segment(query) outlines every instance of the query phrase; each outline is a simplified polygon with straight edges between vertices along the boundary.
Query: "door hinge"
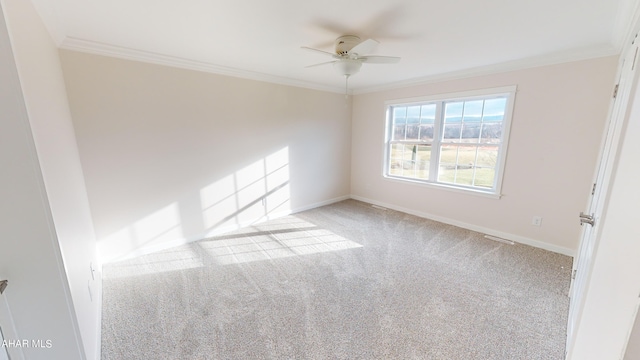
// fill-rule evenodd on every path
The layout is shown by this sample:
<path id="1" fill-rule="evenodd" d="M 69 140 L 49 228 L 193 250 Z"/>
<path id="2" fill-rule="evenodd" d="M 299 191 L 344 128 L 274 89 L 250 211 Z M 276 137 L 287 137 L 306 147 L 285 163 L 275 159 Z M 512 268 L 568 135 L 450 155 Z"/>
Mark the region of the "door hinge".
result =
<path id="1" fill-rule="evenodd" d="M 596 190 L 597 183 L 594 183 L 592 189 L 591 195 L 594 195 Z"/>
<path id="2" fill-rule="evenodd" d="M 584 225 L 585 223 L 591 225 L 592 227 L 595 226 L 595 214 L 590 215 L 582 213 L 581 211 L 579 216 L 580 220 L 580 225 Z"/>
<path id="3" fill-rule="evenodd" d="M 619 87 L 619 84 L 616 84 L 614 88 L 613 95 L 614 100 L 617 96 L 618 91 Z"/>
<path id="4" fill-rule="evenodd" d="M 574 269 L 572 273 L 571 278 L 573 280 L 575 280 L 577 272 L 577 269 Z"/>

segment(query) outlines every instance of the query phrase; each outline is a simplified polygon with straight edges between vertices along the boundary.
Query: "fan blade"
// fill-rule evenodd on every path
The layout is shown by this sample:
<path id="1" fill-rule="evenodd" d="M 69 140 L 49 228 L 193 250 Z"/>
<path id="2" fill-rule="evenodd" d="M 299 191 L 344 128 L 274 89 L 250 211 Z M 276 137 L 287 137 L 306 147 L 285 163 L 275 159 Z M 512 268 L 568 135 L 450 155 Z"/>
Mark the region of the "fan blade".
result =
<path id="1" fill-rule="evenodd" d="M 322 54 L 332 56 L 330 57 L 336 58 L 337 56 L 336 54 L 321 50 L 313 48 L 302 46 L 301 49 L 307 50 Z"/>
<path id="2" fill-rule="evenodd" d="M 325 62 L 311 65 L 305 66 L 305 68 L 309 68 L 325 65 L 334 63 L 338 60 L 334 60 L 334 61 Z"/>
<path id="3" fill-rule="evenodd" d="M 391 64 L 398 63 L 401 59 L 400 57 L 380 56 L 366 56 L 364 57 L 359 57 L 359 60 L 362 60 L 363 62 L 375 64 Z"/>
<path id="4" fill-rule="evenodd" d="M 350 55 L 355 54 L 367 54 L 371 52 L 379 43 L 375 40 L 371 39 L 368 39 L 361 42 L 357 45 L 355 46 L 348 52 Z"/>

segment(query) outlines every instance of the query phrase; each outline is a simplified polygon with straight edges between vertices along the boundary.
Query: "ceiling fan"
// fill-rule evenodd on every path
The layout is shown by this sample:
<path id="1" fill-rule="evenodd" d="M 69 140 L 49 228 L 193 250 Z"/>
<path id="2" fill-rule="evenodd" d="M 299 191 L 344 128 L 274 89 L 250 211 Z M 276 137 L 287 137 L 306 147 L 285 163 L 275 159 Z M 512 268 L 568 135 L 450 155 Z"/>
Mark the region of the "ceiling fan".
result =
<path id="1" fill-rule="evenodd" d="M 336 39 L 335 44 L 335 53 L 331 53 L 326 51 L 303 46 L 302 49 L 308 50 L 332 57 L 334 60 L 307 66 L 307 68 L 331 64 L 338 73 L 346 77 L 347 81 L 350 76 L 356 74 L 360 69 L 363 63 L 382 64 L 392 64 L 400 61 L 400 57 L 382 56 L 368 55 L 379 43 L 375 40 L 371 39 L 367 39 L 363 41 L 357 36 L 353 35 L 345 35 Z"/>

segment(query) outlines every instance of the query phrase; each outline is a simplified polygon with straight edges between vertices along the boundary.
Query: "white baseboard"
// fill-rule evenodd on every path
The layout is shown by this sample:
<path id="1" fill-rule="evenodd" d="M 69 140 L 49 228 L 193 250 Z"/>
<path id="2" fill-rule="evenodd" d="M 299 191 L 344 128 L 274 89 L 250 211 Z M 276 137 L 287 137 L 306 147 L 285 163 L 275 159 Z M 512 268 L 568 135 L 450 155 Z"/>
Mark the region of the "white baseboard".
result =
<path id="1" fill-rule="evenodd" d="M 518 235 L 508 233 L 472 224 L 467 223 L 457 220 L 440 216 L 403 207 L 392 204 L 386 203 L 356 195 L 351 195 L 352 199 L 402 212 L 416 216 L 474 231 L 498 237 L 504 239 L 538 248 L 573 257 L 575 256 L 575 251 L 571 249 L 547 243 Z"/>
<path id="2" fill-rule="evenodd" d="M 299 207 L 291 211 L 290 214 L 296 213 L 328 205 L 342 201 L 347 200 L 352 198 L 351 195 L 344 195 L 346 196 L 342 196 L 330 199 L 324 201 L 318 202 L 312 204 Z"/>
<path id="3" fill-rule="evenodd" d="M 273 213 L 251 220 L 229 226 L 220 227 L 186 238 L 180 238 L 156 244 L 150 245 L 131 251 L 126 254 L 114 257 L 104 259 L 100 259 L 103 264 L 130 259 L 190 243 L 237 230 L 241 228 L 261 223 L 273 219 L 308 210 L 346 200 L 351 198 L 350 194 L 298 207 L 291 209 Z"/>

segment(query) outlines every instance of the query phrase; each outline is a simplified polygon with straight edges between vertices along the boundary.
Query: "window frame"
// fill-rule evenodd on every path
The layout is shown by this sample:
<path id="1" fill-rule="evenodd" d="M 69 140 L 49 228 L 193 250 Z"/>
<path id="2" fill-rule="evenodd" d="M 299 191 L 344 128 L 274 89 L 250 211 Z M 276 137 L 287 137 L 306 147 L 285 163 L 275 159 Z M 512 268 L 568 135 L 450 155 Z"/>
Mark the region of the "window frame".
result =
<path id="1" fill-rule="evenodd" d="M 391 100 L 385 102 L 385 122 L 383 168 L 383 177 L 389 180 L 463 192 L 500 198 L 509 142 L 512 117 L 517 89 L 516 85 L 498 87 L 451 93 Z M 489 188 L 442 182 L 437 181 L 440 162 L 440 146 L 449 142 L 443 142 L 444 115 L 444 104 L 448 102 L 480 100 L 492 99 L 496 97 L 506 97 L 506 102 L 504 116 L 502 122 L 502 132 L 498 146 L 498 152 L 493 187 Z M 412 141 L 405 141 L 393 140 L 393 108 L 403 106 L 429 105 L 427 104 L 437 104 L 435 114 L 433 139 L 429 142 L 420 140 Z M 436 181 L 390 174 L 391 147 L 394 143 L 426 145 L 431 147 L 430 159 L 437 159 L 437 161 L 430 161 L 429 173 L 433 175 Z M 469 144 L 477 146 L 479 144 Z"/>

